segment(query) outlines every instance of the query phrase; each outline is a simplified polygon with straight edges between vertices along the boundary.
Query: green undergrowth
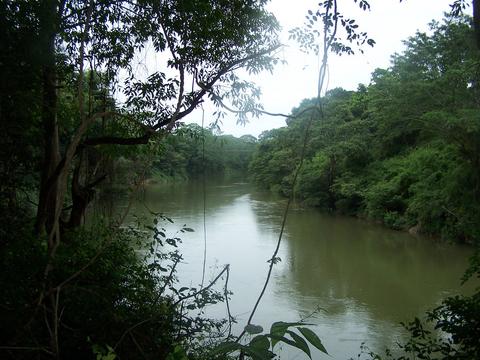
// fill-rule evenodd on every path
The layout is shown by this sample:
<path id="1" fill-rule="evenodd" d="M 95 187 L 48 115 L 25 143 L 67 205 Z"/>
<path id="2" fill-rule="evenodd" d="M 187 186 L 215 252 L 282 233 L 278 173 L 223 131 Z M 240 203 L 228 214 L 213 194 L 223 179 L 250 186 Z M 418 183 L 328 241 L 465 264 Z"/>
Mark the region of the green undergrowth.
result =
<path id="1" fill-rule="evenodd" d="M 50 348 L 53 331 L 57 332 L 61 357 L 67 359 L 113 358 L 126 359 L 169 359 L 181 349 L 188 349 L 190 359 L 204 358 L 205 349 L 200 346 L 202 337 L 208 333 L 214 344 L 224 322 L 211 320 L 183 309 L 197 310 L 220 300 L 222 296 L 211 290 L 183 302 L 178 300 L 196 290 L 188 288 L 176 289 L 176 278 L 174 264 L 181 261 L 181 255 L 173 250 L 167 250 L 158 245 L 161 240 L 150 240 L 150 232 L 131 227 L 116 229 L 103 224 L 98 224 L 88 229 L 64 234 L 64 240 L 57 250 L 51 270 L 45 280 L 45 270 L 47 265 L 46 240 L 31 236 L 27 225 L 16 233 L 17 240 L 1 248 L 1 271 L 0 314 L 3 323 L 0 329 L 1 345 L 6 347 L 1 350 L 3 359 L 51 359 Z M 40 295 L 48 299 L 49 306 L 37 307 Z M 57 322 L 51 320 L 53 310 L 58 311 Z M 171 244 L 179 240 L 165 238 Z M 147 249 L 143 251 L 134 250 L 140 248 Z"/>

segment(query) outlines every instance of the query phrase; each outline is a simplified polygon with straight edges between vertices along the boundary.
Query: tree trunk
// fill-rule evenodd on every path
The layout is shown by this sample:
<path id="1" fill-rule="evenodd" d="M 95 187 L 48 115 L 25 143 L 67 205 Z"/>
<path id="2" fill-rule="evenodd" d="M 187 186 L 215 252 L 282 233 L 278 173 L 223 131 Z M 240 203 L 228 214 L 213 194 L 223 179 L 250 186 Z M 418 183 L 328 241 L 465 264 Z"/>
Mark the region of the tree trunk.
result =
<path id="1" fill-rule="evenodd" d="M 40 37 L 40 41 L 43 51 L 42 77 L 43 87 L 42 112 L 41 119 L 43 127 L 44 156 L 41 177 L 41 181 L 35 228 L 37 234 L 47 233 L 51 231 L 55 210 L 57 194 L 57 180 L 53 178 L 55 170 L 59 163 L 61 158 L 60 153 L 57 117 L 57 79 L 55 53 L 56 21 L 55 20 L 56 10 L 56 5 L 55 1 L 49 0 L 44 3 L 42 9 Z"/>
<path id="2" fill-rule="evenodd" d="M 476 38 L 477 47 L 480 49 L 480 0 L 473 0 L 473 15 L 474 27 Z"/>
<path id="3" fill-rule="evenodd" d="M 89 183 L 90 179 L 96 177 L 98 168 L 98 165 L 101 161 L 97 154 L 89 154 L 88 149 L 83 149 L 73 172 L 71 187 L 72 207 L 69 220 L 66 226 L 69 228 L 74 228 L 83 225 L 87 208 L 91 201 L 94 199 L 95 193 L 94 187 L 106 177 L 106 175 L 101 176 L 96 180 Z"/>

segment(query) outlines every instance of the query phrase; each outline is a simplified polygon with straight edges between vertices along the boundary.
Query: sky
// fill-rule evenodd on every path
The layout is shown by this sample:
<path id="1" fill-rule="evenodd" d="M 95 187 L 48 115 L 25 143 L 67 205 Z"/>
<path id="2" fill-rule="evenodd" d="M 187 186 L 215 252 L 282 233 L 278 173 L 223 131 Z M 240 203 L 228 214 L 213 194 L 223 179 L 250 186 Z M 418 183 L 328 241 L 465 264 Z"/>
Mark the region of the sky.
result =
<path id="1" fill-rule="evenodd" d="M 441 20 L 445 11 L 449 11 L 449 5 L 454 0 L 405 0 L 401 3 L 397 0 L 369 0 L 372 10 L 363 12 L 353 0 L 338 0 L 339 9 L 346 17 L 356 19 L 361 31 L 365 31 L 377 42 L 373 48 L 365 45 L 363 54 L 337 56 L 329 55 L 328 89 L 339 87 L 349 90 L 355 90 L 360 83 L 366 84 L 370 83 L 370 74 L 377 68 L 389 68 L 390 58 L 394 53 L 400 53 L 405 49 L 402 41 L 418 32 L 428 31 L 428 24 L 433 20 Z M 303 25 L 308 10 L 317 10 L 318 0 L 272 0 L 268 5 L 268 10 L 274 14 L 282 27 L 280 37 L 284 46 L 279 54 L 280 58 L 286 61 L 287 65 L 277 65 L 272 74 L 266 73 L 255 76 L 254 81 L 261 89 L 264 109 L 271 112 L 287 114 L 304 99 L 316 96 L 319 61 L 316 56 L 303 54 L 298 48 L 297 44 L 288 40 L 288 30 Z M 236 124 L 235 115 L 227 115 L 220 126 L 223 133 L 238 136 L 249 134 L 257 136 L 265 130 L 285 126 L 285 119 L 278 117 L 265 116 L 250 119 L 245 126 Z M 204 104 L 206 125 L 213 120 L 214 105 Z M 185 121 L 200 123 L 202 114 L 198 109 Z M 466 10 L 471 13 L 471 9 Z"/>

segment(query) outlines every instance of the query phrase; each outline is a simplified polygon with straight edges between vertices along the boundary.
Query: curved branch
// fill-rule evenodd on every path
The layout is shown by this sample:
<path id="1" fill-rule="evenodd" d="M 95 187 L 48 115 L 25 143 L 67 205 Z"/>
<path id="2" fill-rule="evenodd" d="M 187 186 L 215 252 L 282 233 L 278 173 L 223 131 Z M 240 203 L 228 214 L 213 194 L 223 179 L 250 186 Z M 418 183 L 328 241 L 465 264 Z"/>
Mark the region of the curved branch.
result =
<path id="1" fill-rule="evenodd" d="M 211 288 L 218 280 L 223 274 L 229 270 L 229 264 L 227 264 L 224 268 L 215 278 L 209 285 L 201 289 L 194 293 L 188 295 L 179 299 L 175 302 L 174 301 L 173 306 L 175 306 L 184 301 L 187 299 L 195 297 Z"/>
<path id="2" fill-rule="evenodd" d="M 301 116 L 307 112 L 314 110 L 318 108 L 318 106 L 311 106 L 304 109 L 298 113 L 289 115 L 281 113 L 274 113 L 257 108 L 253 108 L 249 110 L 237 110 L 230 107 L 224 103 L 220 96 L 217 95 L 210 91 L 211 96 L 224 108 L 228 111 L 237 114 L 242 114 L 253 113 L 258 112 L 258 113 L 274 117 L 281 117 L 293 119 L 297 118 Z"/>
<path id="3" fill-rule="evenodd" d="M 213 87 L 220 79 L 220 78 L 236 68 L 236 67 L 256 58 L 263 56 L 272 52 L 281 47 L 283 45 L 279 44 L 271 47 L 237 60 L 221 68 L 218 72 L 209 82 L 205 84 L 197 82 L 201 89 L 192 101 L 189 107 L 183 111 L 178 113 L 175 121 L 179 120 L 192 112 L 200 103 L 202 99 L 206 94 L 210 92 Z M 162 125 L 158 124 L 152 128 L 157 129 Z"/>

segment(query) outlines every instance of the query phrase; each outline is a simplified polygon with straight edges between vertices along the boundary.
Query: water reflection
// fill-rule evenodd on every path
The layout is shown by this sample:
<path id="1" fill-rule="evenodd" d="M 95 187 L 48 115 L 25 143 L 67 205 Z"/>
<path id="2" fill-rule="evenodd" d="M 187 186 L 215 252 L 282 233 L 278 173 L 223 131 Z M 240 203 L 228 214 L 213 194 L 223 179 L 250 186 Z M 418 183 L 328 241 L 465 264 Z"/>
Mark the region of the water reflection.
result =
<path id="1" fill-rule="evenodd" d="M 459 290 L 459 279 L 466 266 L 469 249 L 436 243 L 428 239 L 417 238 L 351 218 L 325 215 L 314 210 L 295 210 L 290 213 L 284 239 L 279 255 L 283 260 L 275 268 L 271 283 L 255 318 L 255 322 L 268 328 L 274 320 L 297 321 L 319 306 L 324 310 L 309 320 L 317 324 L 316 330 L 334 358 L 343 359 L 357 355 L 361 341 L 367 341 L 374 350 L 389 346 L 403 334 L 398 322 L 408 320 L 437 304 L 441 298 Z M 203 186 L 200 182 L 177 185 L 154 185 L 147 188 L 144 196 L 133 203 L 131 215 L 151 216 L 146 208 L 166 214 L 176 222 L 167 229 L 173 232 L 184 224 L 196 229 L 195 233 L 182 234 L 183 242 L 181 249 L 186 262 L 179 267 L 179 276 L 183 285 L 196 285 L 200 282 L 203 259 L 203 215 L 205 210 L 207 234 L 207 279 L 213 279 L 223 264 L 231 264 L 230 288 L 235 292 L 230 306 L 239 320 L 238 330 L 243 326 L 262 286 L 268 266 L 266 262 L 271 256 L 277 241 L 285 201 L 270 193 L 260 191 L 245 183 L 237 182 L 212 181 L 206 185 L 206 208 L 203 204 Z M 219 317 L 225 316 L 225 308 L 218 306 L 211 309 L 209 313 Z M 281 355 L 283 359 L 300 358 L 297 353 L 286 352 Z M 318 353 L 314 353 L 315 358 L 324 358 Z"/>
<path id="2" fill-rule="evenodd" d="M 436 243 L 425 239 L 415 238 L 404 233 L 392 231 L 354 219 L 324 215 L 311 210 L 291 213 L 288 224 L 287 251 L 289 255 L 288 267 L 285 271 L 285 279 L 300 293 L 309 297 L 343 299 L 351 299 L 360 304 L 368 304 L 368 308 L 376 318 L 399 322 L 410 318 L 436 303 L 445 295 L 458 289 L 459 279 L 467 264 L 468 249 Z"/>

